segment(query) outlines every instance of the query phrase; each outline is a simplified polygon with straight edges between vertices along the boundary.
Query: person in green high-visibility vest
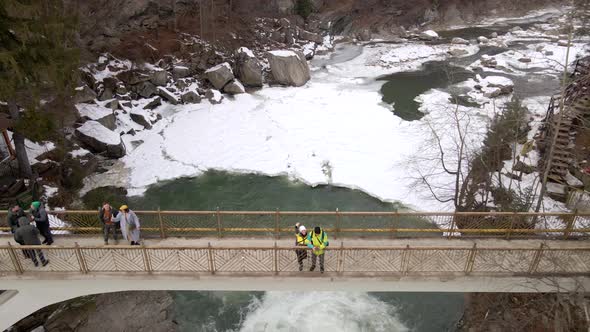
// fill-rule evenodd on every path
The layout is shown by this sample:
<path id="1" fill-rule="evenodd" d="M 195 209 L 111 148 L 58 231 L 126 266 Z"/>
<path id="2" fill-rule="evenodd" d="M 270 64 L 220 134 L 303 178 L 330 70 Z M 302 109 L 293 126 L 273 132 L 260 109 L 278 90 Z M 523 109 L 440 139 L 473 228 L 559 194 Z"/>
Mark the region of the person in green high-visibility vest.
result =
<path id="1" fill-rule="evenodd" d="M 312 249 L 312 264 L 309 271 L 314 271 L 318 257 L 320 262 L 320 272 L 323 273 L 324 271 L 324 257 L 325 249 L 329 244 L 327 233 L 318 226 L 314 227 L 314 231 L 309 233 L 307 238 L 308 242 L 307 246 Z"/>

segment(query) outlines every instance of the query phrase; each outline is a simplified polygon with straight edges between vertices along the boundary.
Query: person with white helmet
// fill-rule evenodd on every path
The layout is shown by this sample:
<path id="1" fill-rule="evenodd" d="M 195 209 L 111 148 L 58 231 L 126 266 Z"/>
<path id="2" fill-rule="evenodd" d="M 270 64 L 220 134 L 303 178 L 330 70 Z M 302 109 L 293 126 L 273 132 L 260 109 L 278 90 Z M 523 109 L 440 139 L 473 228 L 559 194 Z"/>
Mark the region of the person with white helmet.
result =
<path id="1" fill-rule="evenodd" d="M 299 224 L 301 223 L 296 223 L 295 227 L 296 233 L 296 241 L 295 245 L 298 246 L 307 247 L 309 243 L 307 231 L 305 226 Z M 299 265 L 299 271 L 303 271 L 303 262 L 307 257 L 307 249 L 296 249 L 297 260 Z"/>

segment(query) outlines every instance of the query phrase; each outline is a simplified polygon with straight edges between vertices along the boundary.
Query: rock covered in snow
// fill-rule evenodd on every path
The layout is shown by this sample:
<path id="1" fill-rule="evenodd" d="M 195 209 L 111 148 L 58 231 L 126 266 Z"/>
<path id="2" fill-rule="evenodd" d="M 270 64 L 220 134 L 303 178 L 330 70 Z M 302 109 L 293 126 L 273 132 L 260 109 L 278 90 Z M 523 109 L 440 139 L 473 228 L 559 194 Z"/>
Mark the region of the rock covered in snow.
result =
<path id="1" fill-rule="evenodd" d="M 513 92 L 514 86 L 513 81 L 505 77 L 497 76 L 490 76 L 483 79 L 478 75 L 477 79 L 480 83 L 484 97 L 489 98 L 495 98 L 504 95 L 508 95 Z"/>
<path id="2" fill-rule="evenodd" d="M 277 50 L 268 52 L 267 55 L 274 81 L 282 85 L 301 86 L 310 80 L 310 71 L 309 66 L 303 54 L 289 50 Z"/>
<path id="3" fill-rule="evenodd" d="M 148 81 L 145 81 L 133 86 L 133 90 L 142 97 L 144 98 L 148 98 L 156 94 L 157 90 L 155 85 Z"/>
<path id="4" fill-rule="evenodd" d="M 190 70 L 188 67 L 182 66 L 176 65 L 178 66 L 174 66 L 172 70 L 172 74 L 175 79 L 182 78 L 184 78 L 190 76 Z"/>
<path id="5" fill-rule="evenodd" d="M 107 128 L 111 130 L 116 129 L 116 118 L 114 114 L 112 109 L 93 104 L 77 104 L 76 107 L 81 118 L 88 120 L 92 120 L 98 122 Z"/>
<path id="6" fill-rule="evenodd" d="M 207 78 L 213 85 L 217 90 L 221 90 L 227 83 L 234 79 L 233 72 L 228 62 L 223 63 L 209 69 L 205 73 Z"/>
<path id="7" fill-rule="evenodd" d="M 129 70 L 123 71 L 117 74 L 116 77 L 118 80 L 123 82 L 127 85 L 134 85 L 138 84 L 142 82 L 145 82 L 150 80 L 150 76 L 147 74 L 141 71 L 136 69 L 131 69 L 133 70 Z"/>
<path id="8" fill-rule="evenodd" d="M 584 185 L 584 183 L 576 177 L 569 172 L 568 172 L 565 177 L 566 183 L 571 187 L 575 187 L 582 188 Z"/>
<path id="9" fill-rule="evenodd" d="M 423 40 L 434 40 L 439 38 L 439 34 L 432 30 L 426 30 L 428 31 L 424 31 L 419 34 L 419 38 Z"/>
<path id="10" fill-rule="evenodd" d="M 227 93 L 235 95 L 236 94 L 240 94 L 245 93 L 245 89 L 241 82 L 237 80 L 233 80 L 233 81 L 229 83 L 224 87 L 224 91 Z"/>
<path id="11" fill-rule="evenodd" d="M 481 64 L 485 67 L 491 68 L 495 68 L 498 64 L 497 60 L 495 58 L 488 55 L 483 55 L 481 59 Z"/>
<path id="12" fill-rule="evenodd" d="M 223 96 L 220 91 L 213 89 L 208 89 L 205 94 L 205 96 L 211 103 L 212 104 L 219 104 L 222 102 L 223 98 Z"/>
<path id="13" fill-rule="evenodd" d="M 146 129 L 150 129 L 152 128 L 152 124 L 146 116 L 145 112 L 142 112 L 138 110 L 132 110 L 129 114 L 131 119 L 136 123 L 142 126 Z"/>
<path id="14" fill-rule="evenodd" d="M 484 44 L 486 44 L 490 41 L 489 40 L 488 38 L 483 36 L 479 36 L 477 39 L 479 43 Z"/>
<path id="15" fill-rule="evenodd" d="M 75 103 L 86 103 L 93 102 L 97 97 L 97 95 L 95 91 L 91 89 L 88 85 L 84 84 L 84 85 L 75 89 L 75 93 L 74 100 Z"/>
<path id="16" fill-rule="evenodd" d="M 455 57 L 459 57 L 465 55 L 470 53 L 467 50 L 463 49 L 451 49 L 447 52 L 450 54 Z"/>
<path id="17" fill-rule="evenodd" d="M 150 74 L 150 82 L 155 85 L 158 86 L 166 86 L 167 82 L 167 72 L 164 70 L 156 70 Z"/>
<path id="18" fill-rule="evenodd" d="M 525 63 L 529 63 L 532 62 L 532 59 L 527 57 L 521 57 L 520 59 L 519 57 L 519 62 Z"/>
<path id="19" fill-rule="evenodd" d="M 490 36 L 492 38 L 497 38 L 498 37 L 498 33 L 497 32 L 493 32 Z"/>
<path id="20" fill-rule="evenodd" d="M 166 88 L 162 87 L 157 87 L 158 95 L 165 99 L 170 103 L 174 105 L 177 105 L 179 102 L 178 98 L 171 92 Z"/>
<path id="21" fill-rule="evenodd" d="M 245 47 L 242 47 L 237 50 L 236 55 L 236 74 L 243 84 L 247 86 L 257 87 L 261 87 L 263 83 L 263 76 L 262 72 L 263 68 L 259 60 L 255 56 L 252 51 Z"/>
<path id="22" fill-rule="evenodd" d="M 323 43 L 323 38 L 321 35 L 314 33 L 301 29 L 299 31 L 299 38 L 303 40 L 308 41 L 314 42 L 319 44 Z M 370 34 L 369 36 L 369 41 L 370 39 Z"/>
<path id="23" fill-rule="evenodd" d="M 201 97 L 196 91 L 192 91 L 192 90 L 182 94 L 181 99 L 184 104 L 196 104 L 201 102 Z"/>
<path id="24" fill-rule="evenodd" d="M 458 37 L 454 37 L 451 41 L 452 44 L 459 45 L 470 45 L 470 42 L 468 40 Z"/>
<path id="25" fill-rule="evenodd" d="M 105 127 L 97 121 L 87 121 L 80 127 L 75 130 L 75 135 L 83 144 L 94 152 L 99 153 L 106 153 L 107 156 L 113 158 L 122 158 L 125 154 L 125 148 L 119 135 L 113 131 Z"/>
<path id="26" fill-rule="evenodd" d="M 144 106 L 143 109 L 146 110 L 152 110 L 156 108 L 162 104 L 161 99 L 160 97 L 157 97 L 155 98 Z"/>

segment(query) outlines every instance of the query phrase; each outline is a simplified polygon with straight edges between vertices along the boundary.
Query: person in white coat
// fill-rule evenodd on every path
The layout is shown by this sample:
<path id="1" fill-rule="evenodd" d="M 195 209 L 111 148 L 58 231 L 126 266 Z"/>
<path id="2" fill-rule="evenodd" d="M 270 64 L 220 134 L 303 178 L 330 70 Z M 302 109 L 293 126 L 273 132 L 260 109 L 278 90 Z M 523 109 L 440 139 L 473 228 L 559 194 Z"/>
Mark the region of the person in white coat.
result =
<path id="1" fill-rule="evenodd" d="M 120 206 L 120 213 L 116 217 L 114 221 L 120 223 L 121 231 L 124 238 L 130 241 L 131 245 L 140 245 L 140 224 L 139 219 L 135 213 L 126 205 Z"/>

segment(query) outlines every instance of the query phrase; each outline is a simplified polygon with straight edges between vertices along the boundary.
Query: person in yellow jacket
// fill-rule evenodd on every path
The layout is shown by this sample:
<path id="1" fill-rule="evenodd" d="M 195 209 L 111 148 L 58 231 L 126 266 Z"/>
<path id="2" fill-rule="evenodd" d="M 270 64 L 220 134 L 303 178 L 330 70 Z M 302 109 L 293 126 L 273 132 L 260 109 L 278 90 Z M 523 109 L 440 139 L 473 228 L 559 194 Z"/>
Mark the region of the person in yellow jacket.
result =
<path id="1" fill-rule="evenodd" d="M 301 246 L 306 247 L 309 243 L 307 239 L 308 235 L 307 231 L 305 226 L 298 223 L 295 225 L 296 233 L 296 241 L 295 246 Z M 297 260 L 299 265 L 299 271 L 303 271 L 303 262 L 307 257 L 307 249 L 296 249 Z"/>
<path id="2" fill-rule="evenodd" d="M 324 231 L 319 227 L 315 226 L 314 231 L 308 235 L 307 240 L 308 241 L 307 246 L 312 249 L 312 264 L 310 268 L 310 272 L 315 270 L 317 258 L 319 257 L 320 265 L 320 272 L 323 273 L 324 271 L 324 253 L 325 249 L 329 244 L 328 237 L 325 231 Z"/>

